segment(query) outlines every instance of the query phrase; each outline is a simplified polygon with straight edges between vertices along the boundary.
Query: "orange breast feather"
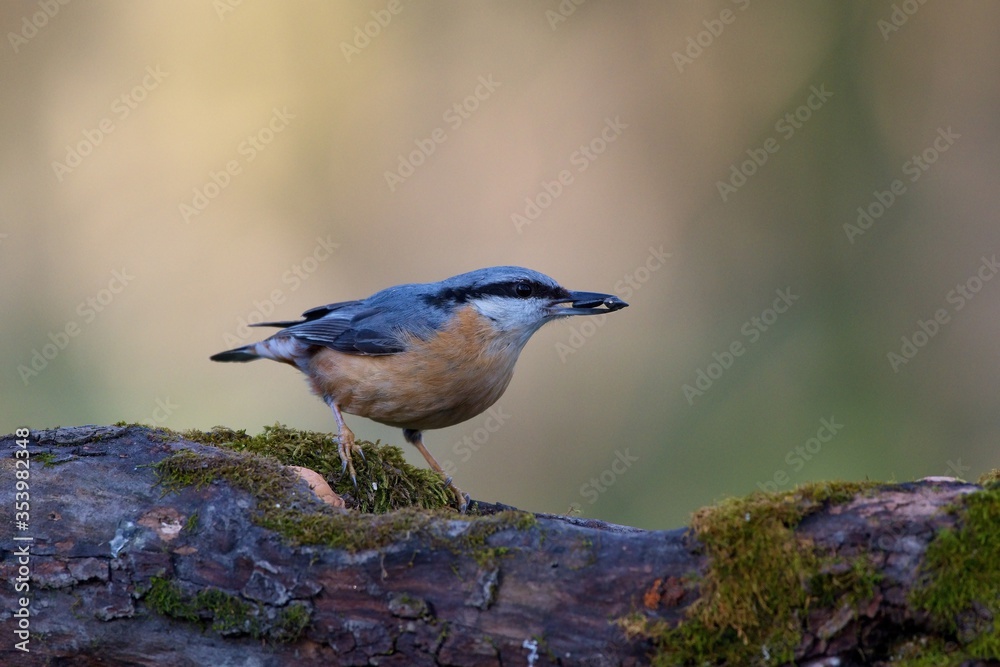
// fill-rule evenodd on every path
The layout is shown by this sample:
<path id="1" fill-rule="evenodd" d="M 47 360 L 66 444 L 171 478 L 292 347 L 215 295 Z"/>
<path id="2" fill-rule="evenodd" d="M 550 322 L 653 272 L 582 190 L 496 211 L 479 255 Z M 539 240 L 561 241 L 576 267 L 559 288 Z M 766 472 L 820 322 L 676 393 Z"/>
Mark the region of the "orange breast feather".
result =
<path id="1" fill-rule="evenodd" d="M 520 347 L 513 343 L 507 344 L 489 321 L 470 306 L 460 311 L 451 324 L 428 340 L 412 339 L 404 352 L 383 356 L 352 355 L 325 348 L 313 356 L 309 375 L 314 393 L 333 396 L 343 411 L 394 426 L 419 430 L 441 428 L 462 422 L 486 410 L 503 394 L 511 378 Z"/>

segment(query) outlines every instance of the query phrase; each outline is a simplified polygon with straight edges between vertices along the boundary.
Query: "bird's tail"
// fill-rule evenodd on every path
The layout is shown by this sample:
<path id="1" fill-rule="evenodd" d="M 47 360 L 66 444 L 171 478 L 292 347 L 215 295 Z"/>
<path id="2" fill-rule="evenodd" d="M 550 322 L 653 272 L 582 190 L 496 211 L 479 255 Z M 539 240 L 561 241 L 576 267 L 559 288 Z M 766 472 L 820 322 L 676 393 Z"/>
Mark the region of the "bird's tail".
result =
<path id="1" fill-rule="evenodd" d="M 309 345 L 293 337 L 277 335 L 265 340 L 218 353 L 210 357 L 211 360 L 221 362 L 245 362 L 263 358 L 290 363 L 297 366 L 308 362 L 308 356 Z"/>

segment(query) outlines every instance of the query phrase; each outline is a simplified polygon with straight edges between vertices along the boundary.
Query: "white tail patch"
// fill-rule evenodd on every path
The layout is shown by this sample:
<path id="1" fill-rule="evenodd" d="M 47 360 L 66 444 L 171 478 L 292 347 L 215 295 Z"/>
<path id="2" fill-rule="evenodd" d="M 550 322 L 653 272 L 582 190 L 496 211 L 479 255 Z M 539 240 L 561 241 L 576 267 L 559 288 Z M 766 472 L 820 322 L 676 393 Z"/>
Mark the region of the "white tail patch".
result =
<path id="1" fill-rule="evenodd" d="M 261 357 L 293 364 L 302 369 L 308 364 L 308 345 L 292 337 L 283 336 L 279 337 L 273 337 L 257 343 L 250 348 Z"/>

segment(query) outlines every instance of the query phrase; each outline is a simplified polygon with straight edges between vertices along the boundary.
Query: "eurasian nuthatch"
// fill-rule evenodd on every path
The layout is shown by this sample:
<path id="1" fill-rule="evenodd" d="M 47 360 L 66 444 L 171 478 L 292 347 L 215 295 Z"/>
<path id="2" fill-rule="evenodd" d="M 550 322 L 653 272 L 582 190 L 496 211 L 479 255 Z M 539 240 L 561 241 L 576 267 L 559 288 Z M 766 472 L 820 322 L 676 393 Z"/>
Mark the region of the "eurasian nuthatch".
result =
<path id="1" fill-rule="evenodd" d="M 255 324 L 283 329 L 265 340 L 213 355 L 212 361 L 249 361 L 263 357 L 293 365 L 306 375 L 313 391 L 330 406 L 338 428 L 338 453 L 354 480 L 352 453 L 362 453 L 343 418 L 342 411 L 403 429 L 405 440 L 416 446 L 434 471 L 445 473 L 423 444 L 421 431 L 452 426 L 482 413 L 499 399 L 509 384 L 518 355 L 533 333 L 546 323 L 560 317 L 611 312 L 629 305 L 617 297 L 600 293 L 567 291 L 548 276 L 525 268 L 505 266 L 480 269 L 433 283 L 401 285 L 384 289 L 365 299 L 330 304 L 305 311 L 302 320 Z M 448 484 L 456 496 L 460 510 L 464 511 L 469 498 L 448 479 Z"/>

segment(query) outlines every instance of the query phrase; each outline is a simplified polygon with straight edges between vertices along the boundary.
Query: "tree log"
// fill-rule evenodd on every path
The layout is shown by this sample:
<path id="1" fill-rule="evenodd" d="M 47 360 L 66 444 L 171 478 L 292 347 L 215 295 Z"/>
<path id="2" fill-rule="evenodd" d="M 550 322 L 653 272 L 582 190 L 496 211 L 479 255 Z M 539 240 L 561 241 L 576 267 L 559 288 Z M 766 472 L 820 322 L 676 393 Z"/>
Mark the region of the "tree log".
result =
<path id="1" fill-rule="evenodd" d="M 721 552 L 707 543 L 713 524 L 667 531 L 642 530 L 574 517 L 520 514 L 498 505 L 475 503 L 469 518 L 439 510 L 399 510 L 381 516 L 328 507 L 315 498 L 303 481 L 287 477 L 283 500 L 265 495 L 258 477 L 249 487 L 224 476 L 207 485 L 166 480 L 160 463 L 188 450 L 196 467 L 250 456 L 142 426 L 87 426 L 17 434 L 0 438 L 0 511 L 6 535 L 2 541 L 4 585 L 0 591 L 0 662 L 13 665 L 605 665 L 682 664 L 692 658 L 670 647 L 672 629 L 709 617 L 722 589 L 712 573 Z M 961 515 L 953 509 L 971 495 L 994 493 L 954 479 L 864 488 L 849 493 L 781 495 L 782 506 L 799 505 L 786 525 L 792 540 L 788 569 L 803 558 L 819 568 L 804 586 L 809 607 L 795 610 L 790 655 L 797 664 L 862 665 L 918 654 L 931 643 L 971 664 L 991 664 L 981 648 L 966 654 L 978 633 L 995 633 L 990 602 L 972 607 L 975 621 L 948 623 L 924 608 L 914 608 L 912 594 L 921 584 L 928 547 L 944 530 L 961 530 Z M 772 664 L 768 645 L 753 647 L 753 634 L 738 623 L 713 627 L 702 620 L 702 629 L 750 648 L 746 664 Z M 358 540 L 354 533 L 303 533 L 315 517 L 357 530 L 372 541 Z M 749 526 L 764 510 L 767 496 L 757 493 L 745 516 Z M 298 534 L 282 529 L 293 507 Z M 738 664 L 730 652 L 712 660 Z"/>

